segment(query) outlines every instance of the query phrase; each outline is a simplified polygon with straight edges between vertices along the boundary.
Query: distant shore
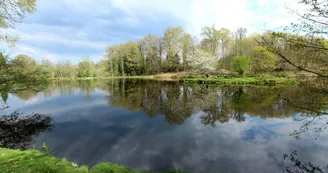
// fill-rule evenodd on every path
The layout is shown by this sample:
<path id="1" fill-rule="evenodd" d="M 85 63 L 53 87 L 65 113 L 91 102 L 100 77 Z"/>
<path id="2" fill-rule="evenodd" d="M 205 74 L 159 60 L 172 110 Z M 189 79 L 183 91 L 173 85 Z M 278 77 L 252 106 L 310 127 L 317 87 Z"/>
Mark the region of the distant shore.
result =
<path id="1" fill-rule="evenodd" d="M 166 73 L 153 75 L 143 76 L 118 76 L 96 77 L 73 78 L 50 78 L 53 80 L 85 80 L 108 79 L 145 79 L 162 80 L 179 81 L 183 83 L 207 84 L 234 84 L 239 85 L 243 84 L 256 85 L 294 85 L 298 83 L 297 77 L 277 77 L 273 76 L 263 77 L 242 77 L 234 76 L 230 74 L 218 76 L 211 75 L 209 78 L 202 77 L 201 74 L 186 72 L 180 72 L 178 73 Z"/>
<path id="2" fill-rule="evenodd" d="M 249 77 L 241 78 L 235 77 L 231 78 L 213 77 L 215 78 L 181 78 L 180 81 L 185 83 L 189 83 L 208 84 L 243 84 L 262 85 L 276 85 L 285 84 L 290 85 L 297 84 L 297 79 L 295 78 L 286 78 L 280 77 L 270 78 L 263 78 Z"/>

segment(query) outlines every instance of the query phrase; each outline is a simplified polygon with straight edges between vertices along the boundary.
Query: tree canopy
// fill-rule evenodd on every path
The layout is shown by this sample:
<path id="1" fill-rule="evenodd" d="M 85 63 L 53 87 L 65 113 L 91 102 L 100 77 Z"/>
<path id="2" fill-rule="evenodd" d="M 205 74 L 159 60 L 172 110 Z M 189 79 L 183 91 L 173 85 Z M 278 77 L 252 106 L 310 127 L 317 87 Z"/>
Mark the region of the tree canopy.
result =
<path id="1" fill-rule="evenodd" d="M 0 29 L 9 28 L 13 28 L 25 18 L 26 14 L 33 13 L 36 9 L 37 0 L 1 0 L 0 3 Z M 12 36 L 10 36 L 5 33 L 1 31 L 0 32 L 0 41 L 7 43 L 11 46 L 13 46 L 16 40 L 16 38 Z"/>

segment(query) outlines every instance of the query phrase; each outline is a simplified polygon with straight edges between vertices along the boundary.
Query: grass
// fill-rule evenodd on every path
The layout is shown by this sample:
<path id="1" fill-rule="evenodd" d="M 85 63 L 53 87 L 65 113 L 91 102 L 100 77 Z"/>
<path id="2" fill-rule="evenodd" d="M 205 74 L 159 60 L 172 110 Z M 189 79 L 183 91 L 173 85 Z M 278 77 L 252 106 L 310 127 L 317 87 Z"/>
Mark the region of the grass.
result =
<path id="1" fill-rule="evenodd" d="M 101 79 L 173 79 L 171 78 L 166 77 L 164 76 L 150 75 L 148 76 L 115 76 L 111 77 L 113 76 L 105 77 L 87 77 L 79 78 L 81 77 L 71 78 L 50 78 L 50 80 L 84 80 Z"/>
<path id="2" fill-rule="evenodd" d="M 135 171 L 123 166 L 115 164 L 105 163 L 98 164 L 90 169 L 86 166 L 80 166 L 75 163 L 69 161 L 65 159 L 56 158 L 46 153 L 41 152 L 36 150 L 28 150 L 24 151 L 0 148 L 0 172 L 3 173 L 152 173 L 148 171 Z M 164 173 L 185 173 L 180 171 L 165 171 Z"/>
<path id="3" fill-rule="evenodd" d="M 197 73 L 187 72 L 177 72 L 173 73 L 162 73 L 151 75 L 130 76 L 113 76 L 95 77 L 85 77 L 63 78 L 51 78 L 49 79 L 56 80 L 81 80 L 98 79 L 113 79 L 111 78 L 120 79 L 155 79 L 172 80 L 177 80 L 181 78 L 182 77 L 190 75 L 190 74 L 194 75 Z"/>
<path id="4" fill-rule="evenodd" d="M 156 77 L 152 76 L 115 76 L 111 77 L 113 76 L 110 76 L 106 77 L 83 77 L 67 78 L 49 78 L 52 80 L 83 80 L 98 79 L 109 79 L 116 78 L 121 79 L 125 78 L 127 79 L 131 78 L 144 79 L 152 79 Z"/>
<path id="5" fill-rule="evenodd" d="M 243 84 L 262 85 L 267 85 L 286 84 L 295 84 L 297 83 L 296 78 L 286 78 L 278 77 L 264 78 L 248 77 L 240 78 L 242 77 L 228 78 L 217 77 L 207 78 L 197 78 L 189 77 L 187 78 L 181 78 L 180 81 L 188 83 L 192 83 L 209 84 Z"/>

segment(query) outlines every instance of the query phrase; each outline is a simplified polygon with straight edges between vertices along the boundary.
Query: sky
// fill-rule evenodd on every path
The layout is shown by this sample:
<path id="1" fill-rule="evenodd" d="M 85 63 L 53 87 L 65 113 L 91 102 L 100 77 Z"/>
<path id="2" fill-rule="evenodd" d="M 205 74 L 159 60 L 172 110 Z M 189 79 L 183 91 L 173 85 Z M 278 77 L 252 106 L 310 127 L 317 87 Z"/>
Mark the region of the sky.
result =
<path id="1" fill-rule="evenodd" d="M 158 36 L 163 35 L 165 28 L 172 26 L 182 26 L 186 31 L 194 36 L 200 37 L 201 28 L 205 26 L 210 26 L 214 24 L 217 28 L 226 27 L 233 31 L 240 27 L 247 28 L 249 34 L 257 32 L 260 33 L 266 30 L 285 26 L 296 20 L 294 16 L 288 13 L 286 6 L 295 5 L 295 0 L 289 0 L 287 4 L 284 0 L 177 0 L 85 0 L 39 0 L 36 12 L 26 17 L 22 23 L 16 26 L 16 28 L 5 31 L 13 36 L 19 36 L 19 40 L 12 49 L 1 43 L 0 50 L 3 50 L 12 57 L 23 53 L 31 56 L 38 60 L 48 59 L 54 62 L 69 60 L 76 64 L 88 56 L 91 60 L 96 61 L 103 59 L 103 54 L 108 46 L 125 42 L 130 40 L 135 41 L 150 33 Z"/>

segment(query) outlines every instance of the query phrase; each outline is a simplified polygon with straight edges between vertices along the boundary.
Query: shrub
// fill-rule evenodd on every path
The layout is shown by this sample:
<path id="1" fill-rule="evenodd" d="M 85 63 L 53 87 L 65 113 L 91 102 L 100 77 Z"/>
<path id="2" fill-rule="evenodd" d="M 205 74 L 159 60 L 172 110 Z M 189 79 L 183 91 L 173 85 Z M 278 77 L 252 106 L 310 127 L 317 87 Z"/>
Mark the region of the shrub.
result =
<path id="1" fill-rule="evenodd" d="M 250 57 L 246 56 L 236 56 L 233 61 L 233 65 L 234 69 L 239 75 L 243 76 L 246 71 L 247 73 L 250 69 Z"/>

